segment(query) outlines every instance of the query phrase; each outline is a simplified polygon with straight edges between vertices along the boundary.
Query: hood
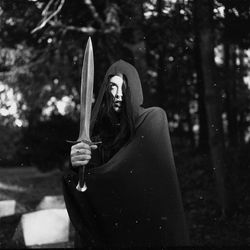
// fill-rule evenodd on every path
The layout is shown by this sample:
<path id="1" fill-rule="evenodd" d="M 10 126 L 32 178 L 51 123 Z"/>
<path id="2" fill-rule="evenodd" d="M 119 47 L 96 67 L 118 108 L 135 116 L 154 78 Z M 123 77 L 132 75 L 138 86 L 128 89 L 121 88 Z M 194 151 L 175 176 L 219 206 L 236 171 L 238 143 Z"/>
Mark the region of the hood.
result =
<path id="1" fill-rule="evenodd" d="M 143 104 L 143 93 L 141 83 L 138 72 L 137 72 L 136 68 L 127 62 L 123 60 L 119 60 L 110 66 L 105 75 L 104 80 L 100 88 L 97 99 L 92 112 L 91 123 L 91 131 L 92 131 L 99 111 L 108 82 L 108 79 L 110 75 L 114 75 L 118 73 L 121 73 L 125 75 L 127 79 L 127 85 L 128 85 L 126 90 L 125 97 L 126 105 L 128 105 L 132 110 L 131 109 L 132 118 L 135 122 L 139 115 L 139 114 L 142 109 L 141 105 Z"/>

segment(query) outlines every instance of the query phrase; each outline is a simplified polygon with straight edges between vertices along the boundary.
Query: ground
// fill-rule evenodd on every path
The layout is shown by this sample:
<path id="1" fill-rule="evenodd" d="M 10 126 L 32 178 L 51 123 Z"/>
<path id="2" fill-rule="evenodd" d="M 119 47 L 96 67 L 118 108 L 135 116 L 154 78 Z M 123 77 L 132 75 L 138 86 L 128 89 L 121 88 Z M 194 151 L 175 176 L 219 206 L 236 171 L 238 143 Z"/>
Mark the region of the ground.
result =
<path id="1" fill-rule="evenodd" d="M 199 156 L 185 153 L 175 154 L 177 172 L 179 179 L 183 200 L 184 207 L 191 240 L 191 245 L 196 246 L 244 246 L 250 244 L 249 228 L 250 224 L 250 218 L 249 214 L 250 208 L 250 195 L 247 191 L 249 188 L 249 171 L 243 172 L 238 176 L 235 188 L 238 190 L 237 195 L 237 205 L 229 215 L 223 217 L 220 212 L 215 185 L 214 177 L 211 169 L 207 162 Z M 9 199 L 15 199 L 17 202 L 17 213 L 21 213 L 25 211 L 33 211 L 44 195 L 62 195 L 61 184 L 61 172 L 55 170 L 48 173 L 40 173 L 37 169 L 29 167 L 25 168 L 24 167 L 8 168 L 0 168 L 0 200 Z M 11 223 L 7 223 L 0 228 L 0 248 L 8 247 L 8 243 L 13 232 L 13 228 L 9 228 Z M 71 242 L 60 247 L 66 248 L 72 246 Z M 13 219 L 18 221 L 18 217 Z"/>
<path id="2" fill-rule="evenodd" d="M 50 172 L 46 173 L 42 173 L 35 168 L 29 167 L 5 167 L 0 169 L 0 200 L 16 199 L 17 203 L 17 216 L 12 218 L 6 221 L 2 221 L 0 229 L 0 248 L 8 248 L 12 245 L 11 241 L 11 237 L 19 220 L 22 213 L 26 211 L 27 212 L 35 211 L 34 210 L 41 200 L 45 195 L 62 195 L 61 180 L 61 174 L 59 170 L 54 170 Z M 65 248 L 72 245 L 70 241 L 69 243 L 54 245 L 53 248 L 57 247 L 61 247 Z M 23 247 L 23 245 L 19 247 Z"/>
<path id="3" fill-rule="evenodd" d="M 250 222 L 250 218 L 249 214 L 250 208 L 250 193 L 247 191 L 250 190 L 249 180 L 250 176 L 249 165 L 243 159 L 244 167 L 239 164 L 239 159 L 237 159 L 237 165 L 235 164 L 236 171 L 230 171 L 231 178 L 231 186 L 228 193 L 230 198 L 234 197 L 234 203 L 230 206 L 231 208 L 224 216 L 219 205 L 219 200 L 216 187 L 215 177 L 212 168 L 209 164 L 207 157 L 202 155 L 203 154 L 188 151 L 180 153 L 175 156 L 177 171 L 182 193 L 184 207 L 186 214 L 190 236 L 191 244 L 197 246 L 243 246 L 250 245 L 250 238 L 249 234 Z"/>

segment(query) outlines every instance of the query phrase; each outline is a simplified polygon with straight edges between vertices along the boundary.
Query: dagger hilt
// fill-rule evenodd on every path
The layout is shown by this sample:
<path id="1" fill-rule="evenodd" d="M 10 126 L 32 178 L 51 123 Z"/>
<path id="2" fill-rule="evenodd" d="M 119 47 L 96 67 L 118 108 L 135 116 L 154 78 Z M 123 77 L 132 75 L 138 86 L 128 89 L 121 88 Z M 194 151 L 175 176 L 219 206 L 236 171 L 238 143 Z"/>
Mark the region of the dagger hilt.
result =
<path id="1" fill-rule="evenodd" d="M 86 182 L 84 180 L 85 166 L 83 166 L 79 168 L 79 175 L 78 173 L 79 177 L 78 184 L 77 183 L 76 189 L 81 192 L 83 192 L 87 190 Z M 78 143 L 83 142 L 89 145 L 89 146 L 94 145 L 101 144 L 102 142 L 100 141 L 94 142 L 83 139 L 81 140 L 75 141 L 65 140 L 69 143 L 74 144 Z"/>

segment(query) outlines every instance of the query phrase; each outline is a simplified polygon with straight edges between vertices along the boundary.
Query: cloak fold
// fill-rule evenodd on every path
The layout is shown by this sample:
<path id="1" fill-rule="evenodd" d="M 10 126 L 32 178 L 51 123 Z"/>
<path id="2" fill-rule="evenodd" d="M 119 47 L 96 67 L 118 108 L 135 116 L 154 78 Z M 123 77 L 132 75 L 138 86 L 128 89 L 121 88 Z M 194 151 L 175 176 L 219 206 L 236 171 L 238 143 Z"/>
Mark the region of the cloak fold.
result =
<path id="1" fill-rule="evenodd" d="M 188 235 L 180 192 L 169 133 L 168 123 L 165 111 L 156 107 L 145 109 L 139 108 L 139 103 L 134 111 L 135 116 L 135 134 L 132 139 L 115 154 L 106 164 L 93 168 L 86 168 L 86 174 L 85 178 L 88 189 L 83 193 L 76 191 L 75 187 L 79 177 L 68 169 L 64 174 L 63 187 L 65 202 L 71 220 L 77 232 L 79 246 L 147 247 L 183 246 L 188 245 Z M 120 65 L 119 71 L 128 64 L 123 61 L 119 61 Z"/>

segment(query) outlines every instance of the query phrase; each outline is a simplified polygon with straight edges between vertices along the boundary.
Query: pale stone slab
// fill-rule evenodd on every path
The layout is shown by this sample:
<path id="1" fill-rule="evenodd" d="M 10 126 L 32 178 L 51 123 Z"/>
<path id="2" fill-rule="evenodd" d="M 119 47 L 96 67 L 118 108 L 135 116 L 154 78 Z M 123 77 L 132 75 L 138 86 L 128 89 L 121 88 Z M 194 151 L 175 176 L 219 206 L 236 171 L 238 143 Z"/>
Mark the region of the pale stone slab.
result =
<path id="1" fill-rule="evenodd" d="M 49 209 L 45 210 L 42 210 L 30 213 L 24 214 L 21 219 L 21 222 L 25 245 L 27 246 L 47 244 L 51 244 L 63 242 L 67 242 L 69 239 L 69 227 L 70 221 L 66 209 Z"/>
<path id="2" fill-rule="evenodd" d="M 16 202 L 15 200 L 2 200 L 4 201 L 0 201 L 0 217 L 9 216 L 15 214 Z"/>
<path id="3" fill-rule="evenodd" d="M 65 208 L 65 204 L 64 199 L 62 195 L 57 195 L 59 196 L 44 196 L 44 197 L 38 205 L 36 209 L 36 210 L 40 210 L 56 208 Z"/>

